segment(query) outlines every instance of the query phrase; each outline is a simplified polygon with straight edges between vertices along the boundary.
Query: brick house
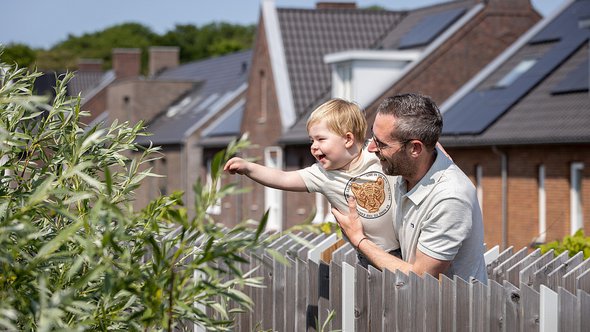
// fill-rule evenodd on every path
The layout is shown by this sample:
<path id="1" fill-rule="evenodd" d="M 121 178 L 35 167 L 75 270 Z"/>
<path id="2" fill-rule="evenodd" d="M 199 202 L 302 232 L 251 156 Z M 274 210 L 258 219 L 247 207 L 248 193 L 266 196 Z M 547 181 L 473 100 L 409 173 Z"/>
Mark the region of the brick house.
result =
<path id="1" fill-rule="evenodd" d="M 145 146 L 151 144 L 162 147 L 163 158 L 150 162 L 153 172 L 163 176 L 159 178 L 146 178 L 136 193 L 136 206 L 143 207 L 153 198 L 179 190 L 185 193 L 184 199 L 190 215 L 194 212 L 194 195 L 193 186 L 200 177 L 206 185 L 209 166 L 214 153 L 225 147 L 229 141 L 224 139 L 220 140 L 219 135 L 233 127 L 215 129 L 216 124 L 221 120 L 240 123 L 243 110 L 248 73 L 252 52 L 248 50 L 212 58 L 188 63 L 163 69 L 150 61 L 150 69 L 153 73 L 150 79 L 137 79 L 115 85 L 109 92 L 109 106 L 118 103 L 118 119 L 130 119 L 133 123 L 140 119 L 146 120 L 147 130 L 153 135 L 140 138 L 137 142 Z M 201 142 L 203 130 L 211 136 L 208 142 Z M 215 206 L 208 212 L 213 215 L 219 214 L 221 207 Z M 161 53 L 156 59 L 170 62 Z M 173 55 L 178 62 L 178 51 Z M 149 59 L 155 59 L 152 52 Z"/>
<path id="2" fill-rule="evenodd" d="M 240 123 L 244 105 L 248 73 L 252 54 L 249 50 L 179 65 L 179 48 L 154 46 L 148 49 L 148 75 L 141 75 L 141 50 L 137 48 L 117 48 L 112 50 L 112 70 L 103 71 L 101 59 L 80 59 L 74 76 L 67 86 L 69 96 L 81 96 L 81 109 L 90 113 L 90 117 L 80 119 L 90 126 L 103 123 L 107 125 L 116 120 L 120 123 L 126 121 L 133 125 L 142 120 L 152 136 L 140 137 L 137 142 L 146 146 L 151 144 L 161 147 L 162 159 L 149 162 L 147 166 L 155 173 L 164 176 L 157 178 L 147 177 L 135 192 L 135 208 L 145 207 L 150 200 L 173 191 L 184 191 L 189 213 L 193 212 L 192 203 L 194 199 L 193 186 L 198 178 L 206 179 L 208 166 L 214 153 L 224 148 L 239 132 L 239 127 L 233 129 L 231 136 L 218 136 L 233 128 L 230 123 Z M 56 73 L 47 73 L 36 81 L 35 93 L 50 96 L 54 92 Z M 203 130 L 212 137 L 199 144 Z M 225 123 L 222 129 L 207 128 L 216 125 L 221 119 Z M 214 214 L 219 213 L 219 206 L 208 212 Z"/>
<path id="3" fill-rule="evenodd" d="M 376 106 L 383 96 L 398 91 L 419 91 L 431 95 L 439 102 L 443 101 L 505 49 L 540 18 L 527 0 L 453 1 L 409 11 L 367 10 L 356 8 L 355 3 L 327 4 L 318 3 L 315 9 L 275 8 L 273 1 L 265 0 L 262 4 L 243 119 L 240 132 L 247 133 L 256 147 L 244 152 L 245 157 L 258 157 L 260 163 L 289 170 L 310 166 L 314 161 L 309 152 L 309 141 L 305 128 L 307 117 L 316 106 L 333 96 L 355 100 L 365 109 L 370 119 Z M 249 218 L 259 219 L 266 210 L 270 210 L 269 227 L 276 230 L 285 229 L 310 219 L 315 214 L 314 222 L 329 218 L 329 207 L 321 195 L 284 192 L 265 188 L 244 177 L 229 178 L 252 189 L 251 193 L 225 200 L 222 212 L 224 221 Z"/>
<path id="4" fill-rule="evenodd" d="M 441 106 L 445 122 L 441 142 L 459 166 L 470 176 L 477 187 L 484 216 L 486 242 L 519 248 L 535 243 L 553 241 L 581 229 L 590 230 L 590 171 L 590 99 L 588 93 L 588 39 L 590 35 L 590 1 L 579 0 L 566 2 L 554 15 L 541 21 L 465 85 Z"/>

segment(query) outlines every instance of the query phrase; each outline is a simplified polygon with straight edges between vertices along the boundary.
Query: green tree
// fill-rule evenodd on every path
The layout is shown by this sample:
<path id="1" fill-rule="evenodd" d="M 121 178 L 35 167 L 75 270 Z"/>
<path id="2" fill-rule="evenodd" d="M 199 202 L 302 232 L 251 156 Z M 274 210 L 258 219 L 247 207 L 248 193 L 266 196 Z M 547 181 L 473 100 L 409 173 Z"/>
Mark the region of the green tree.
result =
<path id="1" fill-rule="evenodd" d="M 65 68 L 74 69 L 79 58 L 94 58 L 103 60 L 105 68 L 111 68 L 111 56 L 113 48 L 140 48 L 142 51 L 143 63 L 147 58 L 147 48 L 153 45 L 159 36 L 149 28 L 139 23 L 125 23 L 123 24 L 115 25 L 98 32 L 88 33 L 79 36 L 69 35 L 67 39 L 57 44 L 47 51 L 40 54 L 38 61 L 38 67 L 40 68 L 56 70 Z M 57 58 L 61 59 L 61 62 L 55 62 Z"/>
<path id="2" fill-rule="evenodd" d="M 207 189 L 199 181 L 196 185 L 195 218 L 188 218 L 179 193 L 158 198 L 139 212 L 132 208 L 133 193 L 144 178 L 153 174 L 143 168 L 158 149 L 151 147 L 144 149 L 134 143 L 138 136 L 144 135 L 142 124 L 115 123 L 105 127 L 86 127 L 78 120 L 86 114 L 80 111 L 80 100 L 66 97 L 66 85 L 72 74 L 65 75 L 57 84 L 57 94 L 51 106 L 41 97 L 31 95 L 32 84 L 38 73 L 0 63 L 0 330 L 48 331 L 53 330 L 171 330 L 185 322 L 198 322 L 213 330 L 231 330 L 233 313 L 248 308 L 252 301 L 242 291 L 244 287 L 259 286 L 259 280 L 250 278 L 241 264 L 246 262 L 244 253 L 266 246 L 261 234 L 266 218 L 257 225 L 241 224 L 229 230 L 213 223 L 205 211 L 220 198 L 234 192 L 232 184 L 216 190 L 225 159 L 248 144 L 243 141 L 236 142 L 214 157 L 212 169 L 212 186 Z"/>
<path id="3" fill-rule="evenodd" d="M 25 44 L 19 43 L 12 43 L 5 46 L 3 51 L 0 55 L 0 61 L 11 64 L 16 64 L 20 67 L 28 67 L 32 66 L 36 59 L 37 52 Z"/>

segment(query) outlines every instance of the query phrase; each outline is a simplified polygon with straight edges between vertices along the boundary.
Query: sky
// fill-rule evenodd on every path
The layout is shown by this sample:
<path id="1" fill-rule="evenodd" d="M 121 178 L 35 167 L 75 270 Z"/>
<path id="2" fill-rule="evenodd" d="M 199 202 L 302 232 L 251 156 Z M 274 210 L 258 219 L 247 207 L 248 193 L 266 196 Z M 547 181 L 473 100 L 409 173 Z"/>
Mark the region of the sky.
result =
<path id="1" fill-rule="evenodd" d="M 23 1 L 9 0 L 0 0 L 0 44 L 23 43 L 35 48 L 48 48 L 72 35 L 77 36 L 102 30 L 113 25 L 130 22 L 141 23 L 160 35 L 174 28 L 176 24 L 191 24 L 200 26 L 213 22 L 225 22 L 244 25 L 257 23 L 261 0 L 100 0 L 28 0 L 24 6 Z M 358 8 L 376 5 L 393 10 L 411 9 L 448 1 L 449 0 L 356 0 Z M 542 16 L 549 15 L 569 0 L 530 0 L 533 5 Z M 277 7 L 301 8 L 313 8 L 318 0 L 274 0 Z M 341 0 L 349 3 L 353 0 Z"/>

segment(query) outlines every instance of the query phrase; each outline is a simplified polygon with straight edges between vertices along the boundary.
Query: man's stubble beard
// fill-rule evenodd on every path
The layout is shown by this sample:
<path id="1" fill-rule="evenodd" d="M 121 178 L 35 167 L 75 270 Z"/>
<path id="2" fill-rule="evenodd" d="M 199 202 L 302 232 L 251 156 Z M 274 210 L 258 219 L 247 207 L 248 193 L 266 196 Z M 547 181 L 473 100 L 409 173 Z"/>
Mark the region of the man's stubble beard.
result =
<path id="1" fill-rule="evenodd" d="M 405 151 L 400 151 L 393 156 L 389 157 L 378 153 L 379 160 L 380 158 L 382 168 L 384 173 L 391 176 L 395 176 L 410 177 L 414 172 L 414 168 L 411 159 L 405 155 Z"/>

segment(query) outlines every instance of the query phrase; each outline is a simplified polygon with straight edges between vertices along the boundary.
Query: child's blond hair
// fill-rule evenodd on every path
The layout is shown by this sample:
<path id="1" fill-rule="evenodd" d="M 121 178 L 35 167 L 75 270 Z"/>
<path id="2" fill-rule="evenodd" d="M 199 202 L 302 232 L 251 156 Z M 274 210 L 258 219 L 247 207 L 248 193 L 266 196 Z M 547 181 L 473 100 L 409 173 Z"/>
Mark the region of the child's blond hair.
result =
<path id="1" fill-rule="evenodd" d="M 347 132 L 351 132 L 354 136 L 355 141 L 360 144 L 364 144 L 368 125 L 365 117 L 360 107 L 356 103 L 337 98 L 333 98 L 319 106 L 312 112 L 307 122 L 307 127 L 308 133 L 311 126 L 316 124 L 325 119 L 327 126 L 332 132 L 341 136 L 345 136 Z"/>

